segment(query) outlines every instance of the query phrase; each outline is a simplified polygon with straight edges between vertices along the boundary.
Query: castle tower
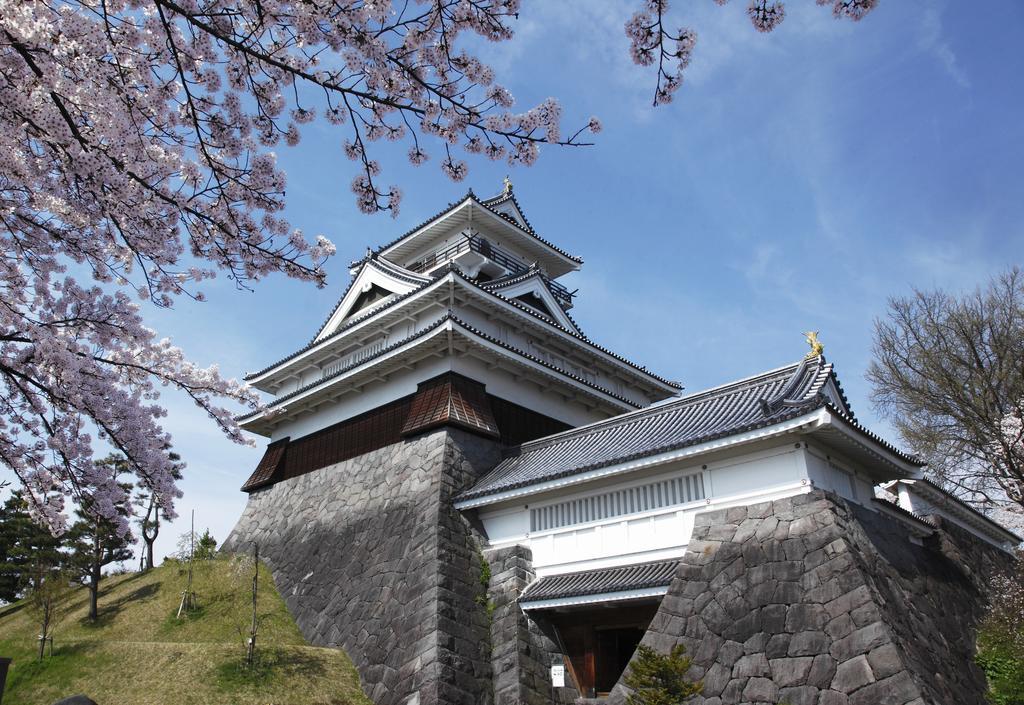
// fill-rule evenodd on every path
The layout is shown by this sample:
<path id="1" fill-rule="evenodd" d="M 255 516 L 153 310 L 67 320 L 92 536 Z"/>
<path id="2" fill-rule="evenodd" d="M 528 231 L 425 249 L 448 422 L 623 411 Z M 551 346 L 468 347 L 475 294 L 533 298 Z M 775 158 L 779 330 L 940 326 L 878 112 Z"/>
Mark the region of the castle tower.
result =
<path id="1" fill-rule="evenodd" d="M 580 268 L 583 262 L 537 234 L 508 184 L 500 195 L 481 201 L 472 192 L 412 230 L 351 264 L 351 283 L 308 345 L 246 379 L 272 397 L 264 410 L 240 419 L 244 429 L 271 439 L 265 455 L 243 486 L 250 499 L 225 547 L 240 551 L 257 542 L 300 628 L 312 643 L 344 647 L 355 661 L 367 693 L 377 704 L 488 703 L 492 692 L 485 568 L 474 528 L 453 506 L 454 499 L 500 461 L 504 448 L 635 410 L 677 394 L 681 387 L 590 341 L 571 317 L 574 295 L 558 279 Z"/>
<path id="2" fill-rule="evenodd" d="M 582 263 L 535 233 L 508 184 L 497 197 L 480 201 L 472 194 L 352 265 L 352 282 L 308 346 L 248 378 L 272 397 L 265 410 L 242 419 L 242 427 L 271 439 L 264 456 L 243 487 L 250 499 L 225 548 L 244 551 L 256 542 L 301 630 L 315 644 L 343 647 L 354 661 L 368 696 L 379 705 L 539 705 L 597 698 L 610 705 L 627 702 L 624 678 L 640 644 L 663 652 L 684 643 L 705 689 L 694 704 L 921 705 L 983 702 L 985 677 L 973 663 L 974 634 L 985 599 L 985 577 L 1006 569 L 1021 538 L 923 478 L 922 463 L 860 424 L 814 334 L 811 351 L 798 361 L 660 404 L 680 387 L 589 341 L 570 316 L 574 296 L 559 280 Z"/>

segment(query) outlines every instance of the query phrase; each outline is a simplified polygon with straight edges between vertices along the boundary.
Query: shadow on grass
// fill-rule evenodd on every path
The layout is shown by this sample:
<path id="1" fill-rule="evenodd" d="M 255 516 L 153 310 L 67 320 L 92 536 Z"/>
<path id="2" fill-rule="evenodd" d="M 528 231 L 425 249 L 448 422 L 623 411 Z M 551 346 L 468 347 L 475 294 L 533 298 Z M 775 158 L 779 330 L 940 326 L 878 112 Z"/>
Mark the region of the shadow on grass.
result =
<path id="1" fill-rule="evenodd" d="M 94 621 L 89 620 L 87 616 L 81 618 L 80 623 L 84 628 L 95 629 L 102 628 L 110 625 L 127 605 L 134 602 L 145 600 L 156 595 L 160 588 L 159 584 L 151 583 L 139 587 L 127 594 L 120 597 L 116 600 L 104 604 L 102 589 L 98 606 L 98 618 Z"/>
<path id="2" fill-rule="evenodd" d="M 217 686 L 222 690 L 228 692 L 247 687 L 258 688 L 268 685 L 277 680 L 310 679 L 322 676 L 326 671 L 318 653 L 299 650 L 270 648 L 258 650 L 254 664 L 248 666 L 244 660 L 244 647 L 239 646 L 239 655 L 220 663 L 217 668 Z"/>

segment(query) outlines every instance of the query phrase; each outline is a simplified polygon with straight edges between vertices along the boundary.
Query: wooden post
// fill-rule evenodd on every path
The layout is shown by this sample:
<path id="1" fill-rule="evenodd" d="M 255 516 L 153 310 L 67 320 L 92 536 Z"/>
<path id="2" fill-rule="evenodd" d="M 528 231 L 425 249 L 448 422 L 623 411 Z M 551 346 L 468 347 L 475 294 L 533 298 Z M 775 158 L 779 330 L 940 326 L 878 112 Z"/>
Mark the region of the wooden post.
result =
<path id="1" fill-rule="evenodd" d="M 191 513 L 190 548 L 187 584 L 186 589 L 182 594 L 182 598 L 177 615 L 179 619 L 184 612 L 193 610 L 197 606 L 194 593 L 192 588 L 193 582 L 194 537 L 194 508 Z"/>

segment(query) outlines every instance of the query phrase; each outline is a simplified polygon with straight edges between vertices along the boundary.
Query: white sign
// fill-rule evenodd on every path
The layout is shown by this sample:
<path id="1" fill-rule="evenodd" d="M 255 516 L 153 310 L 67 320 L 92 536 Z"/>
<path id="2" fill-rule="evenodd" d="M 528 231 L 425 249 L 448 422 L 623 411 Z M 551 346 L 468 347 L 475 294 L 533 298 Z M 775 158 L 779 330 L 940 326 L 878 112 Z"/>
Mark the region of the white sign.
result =
<path id="1" fill-rule="evenodd" d="M 551 665 L 551 678 L 553 687 L 565 687 L 565 666 L 561 664 Z"/>

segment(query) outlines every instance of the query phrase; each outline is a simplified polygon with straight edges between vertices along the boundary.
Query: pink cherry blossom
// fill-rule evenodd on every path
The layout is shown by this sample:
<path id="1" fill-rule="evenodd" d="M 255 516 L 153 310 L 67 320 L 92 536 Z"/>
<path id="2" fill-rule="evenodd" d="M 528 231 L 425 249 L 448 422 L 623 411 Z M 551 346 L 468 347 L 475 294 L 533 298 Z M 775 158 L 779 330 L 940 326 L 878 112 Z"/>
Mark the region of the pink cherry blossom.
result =
<path id="1" fill-rule="evenodd" d="M 113 510 L 123 492 L 91 459 L 109 446 L 125 455 L 137 479 L 170 514 L 179 495 L 166 449 L 172 440 L 161 425 L 160 390 L 182 390 L 233 441 L 246 442 L 224 402 L 255 408 L 258 399 L 247 386 L 189 362 L 182 351 L 144 325 L 141 305 L 171 307 L 180 296 L 203 300 L 198 284 L 222 271 L 243 289 L 274 272 L 323 285 L 325 260 L 335 248 L 323 235 L 310 239 L 282 217 L 287 181 L 273 149 L 300 143 L 303 129 L 318 117 L 343 133 L 337 141 L 356 172 L 350 187 L 362 212 L 399 212 L 401 189 L 380 183 L 383 168 L 372 152 L 379 141 L 404 142 L 410 162 L 422 165 L 434 151 L 446 176 L 457 182 L 466 178 L 469 168 L 460 151 L 531 166 L 545 144 L 580 145 L 583 134 L 601 131 L 596 117 L 563 139 L 561 106 L 554 98 L 513 112 L 514 97 L 478 57 L 459 48 L 461 38 L 507 41 L 520 0 L 414 0 L 410 2 L 334 0 L 103 0 L 0 0 L 0 373 L 0 462 L 18 478 L 37 518 L 58 532 L 65 527 L 70 503 L 86 501 L 116 523 L 125 521 Z M 657 66 L 655 104 L 671 101 L 696 46 L 692 29 L 666 30 L 669 0 L 642 0 L 626 27 L 634 62 Z M 839 17 L 859 20 L 877 4 L 877 0 L 817 0 Z M 755 1 L 751 8 L 778 16 L 754 22 L 767 31 L 781 20 L 781 3 Z"/>
<path id="2" fill-rule="evenodd" d="M 675 93 L 682 84 L 684 70 L 690 63 L 697 38 L 693 29 L 681 28 L 673 32 L 666 28 L 665 17 L 670 8 L 669 0 L 641 0 L 640 7 L 625 24 L 624 30 L 629 42 L 630 55 L 635 63 L 645 67 L 657 64 L 657 70 L 653 105 L 671 102 Z M 747 13 L 755 29 L 761 32 L 770 32 L 785 19 L 785 7 L 783 2 L 776 0 L 750 0 Z M 814 0 L 819 5 L 832 5 L 834 17 L 858 21 L 878 5 L 878 0 Z M 714 0 L 719 7 L 727 4 L 728 0 Z"/>

